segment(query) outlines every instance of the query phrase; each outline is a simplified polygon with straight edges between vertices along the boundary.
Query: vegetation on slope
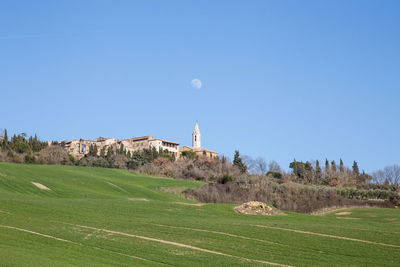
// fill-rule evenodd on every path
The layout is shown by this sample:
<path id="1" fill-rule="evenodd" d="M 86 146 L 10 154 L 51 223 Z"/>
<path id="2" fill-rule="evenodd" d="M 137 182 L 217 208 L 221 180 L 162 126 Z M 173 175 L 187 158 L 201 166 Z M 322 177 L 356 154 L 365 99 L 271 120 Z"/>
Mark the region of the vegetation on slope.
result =
<path id="1" fill-rule="evenodd" d="M 294 160 L 288 166 L 293 170 L 289 172 L 282 171 L 279 165 L 273 161 L 268 164 L 261 158 L 254 159 L 240 155 L 239 151 L 235 151 L 233 162 L 224 157 L 213 159 L 196 155 L 195 153 L 185 152 L 178 160 L 164 151 L 157 151 L 153 149 L 146 149 L 129 153 L 124 147 L 103 149 L 99 152 L 96 146 L 92 145 L 89 149 L 89 154 L 77 161 L 63 149 L 63 143 L 54 142 L 49 146 L 45 143 L 38 140 L 37 136 L 28 138 L 25 134 L 15 135 L 9 140 L 6 131 L 1 144 L 0 161 L 6 161 L 32 163 L 70 165 L 111 168 L 128 169 L 144 174 L 202 181 L 209 184 L 201 188 L 186 190 L 186 196 L 205 202 L 218 203 L 241 203 L 249 201 L 262 201 L 274 206 L 279 209 L 307 213 L 314 212 L 319 209 L 335 206 L 355 206 L 393 207 L 400 204 L 400 168 L 396 165 L 386 167 L 384 170 L 375 172 L 372 176 L 360 171 L 358 164 L 355 160 L 351 168 L 346 167 L 341 159 L 337 165 L 335 161 L 325 160 L 325 167 L 321 166 L 318 160 L 313 163 Z"/>

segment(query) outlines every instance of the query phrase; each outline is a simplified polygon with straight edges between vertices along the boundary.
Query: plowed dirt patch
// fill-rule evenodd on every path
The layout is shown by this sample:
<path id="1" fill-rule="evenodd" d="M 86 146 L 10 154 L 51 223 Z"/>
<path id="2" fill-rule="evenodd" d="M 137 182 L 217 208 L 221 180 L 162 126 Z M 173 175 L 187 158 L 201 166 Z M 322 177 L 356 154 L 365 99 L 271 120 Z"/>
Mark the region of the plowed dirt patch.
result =
<path id="1" fill-rule="evenodd" d="M 51 190 L 51 189 L 44 185 L 36 182 L 33 182 L 31 183 L 40 189 L 45 190 Z"/>
<path id="2" fill-rule="evenodd" d="M 335 213 L 335 215 L 340 215 L 338 216 L 345 215 L 349 215 L 352 213 L 350 212 L 338 212 L 340 213 Z"/>

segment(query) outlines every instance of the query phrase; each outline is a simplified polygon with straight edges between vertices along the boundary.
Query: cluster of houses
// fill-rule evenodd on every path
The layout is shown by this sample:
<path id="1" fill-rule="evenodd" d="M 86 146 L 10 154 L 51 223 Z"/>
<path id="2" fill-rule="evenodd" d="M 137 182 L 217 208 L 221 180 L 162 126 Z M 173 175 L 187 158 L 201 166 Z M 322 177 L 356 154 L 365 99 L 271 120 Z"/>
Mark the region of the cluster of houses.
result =
<path id="1" fill-rule="evenodd" d="M 201 147 L 201 136 L 198 123 L 196 123 L 192 136 L 192 147 L 187 146 L 179 147 L 179 143 L 162 139 L 156 138 L 152 136 L 133 137 L 128 139 L 120 140 L 113 138 L 108 138 L 100 137 L 95 140 L 82 139 L 78 139 L 70 141 L 63 141 L 62 145 L 67 152 L 76 158 L 79 159 L 89 154 L 91 148 L 96 147 L 99 156 L 101 150 L 106 151 L 111 147 L 114 150 L 118 150 L 123 146 L 124 149 L 131 154 L 136 151 L 155 148 L 158 151 L 163 151 L 169 153 L 179 159 L 183 151 L 194 151 L 197 155 L 212 158 L 218 158 L 218 153 L 205 148 Z"/>

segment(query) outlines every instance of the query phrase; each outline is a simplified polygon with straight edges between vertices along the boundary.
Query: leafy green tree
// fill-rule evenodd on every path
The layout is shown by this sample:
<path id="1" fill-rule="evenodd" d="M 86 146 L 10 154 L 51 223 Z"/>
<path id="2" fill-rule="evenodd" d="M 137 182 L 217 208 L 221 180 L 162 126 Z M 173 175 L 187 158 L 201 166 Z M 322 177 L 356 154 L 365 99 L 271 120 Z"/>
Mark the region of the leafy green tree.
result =
<path id="1" fill-rule="evenodd" d="M 290 168 L 293 168 L 293 172 L 297 178 L 298 174 L 298 171 L 296 159 L 294 159 L 292 167 L 289 165 Z"/>
<path id="2" fill-rule="evenodd" d="M 289 164 L 289 168 L 292 168 L 295 175 L 295 176 L 301 178 L 299 179 L 304 179 L 305 171 L 305 163 L 297 161 L 294 158 L 294 161 Z"/>
<path id="3" fill-rule="evenodd" d="M 234 156 L 233 165 L 238 167 L 241 172 L 242 173 L 246 173 L 247 171 L 247 167 L 243 162 L 242 158 L 241 158 L 238 150 L 236 150 Z"/>

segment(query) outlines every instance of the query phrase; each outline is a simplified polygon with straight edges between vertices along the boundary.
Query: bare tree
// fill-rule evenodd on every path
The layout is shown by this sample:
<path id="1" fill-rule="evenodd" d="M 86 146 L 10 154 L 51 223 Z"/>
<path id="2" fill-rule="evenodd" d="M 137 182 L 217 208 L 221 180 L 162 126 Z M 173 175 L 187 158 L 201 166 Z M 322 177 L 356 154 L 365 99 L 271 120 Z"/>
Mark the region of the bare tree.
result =
<path id="1" fill-rule="evenodd" d="M 248 172 L 250 173 L 254 173 L 255 171 L 255 162 L 250 156 L 246 155 L 242 155 L 241 158 L 242 158 L 242 162 L 246 165 L 247 169 Z"/>
<path id="2" fill-rule="evenodd" d="M 386 166 L 383 170 L 379 170 L 375 171 L 372 175 L 373 182 L 377 183 L 382 184 L 386 181 L 390 184 L 395 185 L 400 185 L 400 165 L 394 164 L 395 165 Z"/>
<path id="3" fill-rule="evenodd" d="M 384 172 L 387 180 L 388 180 L 389 184 L 395 185 L 399 185 L 400 183 L 400 166 L 395 164 L 396 165 L 391 165 L 384 168 Z"/>
<path id="4" fill-rule="evenodd" d="M 271 171 L 276 171 L 281 172 L 281 169 L 279 165 L 276 161 L 272 160 L 268 163 L 268 170 Z"/>
<path id="5" fill-rule="evenodd" d="M 264 175 L 267 171 L 267 164 L 265 160 L 261 157 L 257 157 L 254 162 L 255 164 L 255 168 L 256 172 L 257 172 L 262 175 Z"/>

